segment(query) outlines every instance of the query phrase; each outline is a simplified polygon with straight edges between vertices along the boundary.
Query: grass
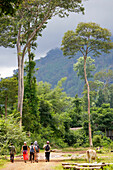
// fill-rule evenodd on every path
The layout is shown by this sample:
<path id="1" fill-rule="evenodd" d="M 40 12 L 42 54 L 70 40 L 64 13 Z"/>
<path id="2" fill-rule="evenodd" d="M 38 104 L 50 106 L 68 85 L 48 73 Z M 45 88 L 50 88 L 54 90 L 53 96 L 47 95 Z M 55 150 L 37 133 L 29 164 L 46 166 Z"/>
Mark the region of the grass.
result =
<path id="1" fill-rule="evenodd" d="M 0 159 L 0 168 L 1 170 L 4 166 L 6 164 L 10 161 L 5 159 L 1 158 L 3 159 Z"/>
<path id="2" fill-rule="evenodd" d="M 53 168 L 51 169 L 56 170 L 63 170 L 63 169 L 62 165 L 59 165 Z"/>
<path id="3" fill-rule="evenodd" d="M 64 152 L 68 152 L 81 151 L 85 151 L 89 148 L 82 148 L 84 147 L 77 148 L 69 147 L 67 148 L 63 148 L 62 151 Z"/>
<path id="4" fill-rule="evenodd" d="M 113 153 L 111 152 L 105 152 L 107 153 L 97 154 L 97 155 L 99 159 L 100 162 L 111 163 L 113 163 Z"/>
<path id="5" fill-rule="evenodd" d="M 111 151 L 107 149 L 104 149 L 103 152 L 99 153 L 97 153 L 97 156 L 98 158 L 96 162 L 101 163 L 99 162 L 103 163 L 101 162 L 106 163 L 113 163 L 113 152 L 109 152 Z M 80 157 L 79 159 L 79 157 L 74 159 L 66 160 L 62 161 L 68 163 L 86 163 L 85 156 L 85 155 L 84 153 L 84 157 Z M 84 148 L 83 149 L 81 148 L 76 148 L 78 149 L 74 148 L 65 148 L 67 149 L 62 149 L 63 152 L 63 150 L 68 152 L 77 151 L 83 151 L 84 149 L 84 151 L 88 149 Z M 55 170 L 63 170 L 62 165 L 59 165 L 54 168 L 52 169 Z M 113 165 L 109 166 L 104 167 L 104 169 L 102 170 L 113 170 Z M 69 154 L 65 155 L 63 156 L 69 156 L 67 155 Z M 77 155 L 79 155 L 78 153 Z"/>

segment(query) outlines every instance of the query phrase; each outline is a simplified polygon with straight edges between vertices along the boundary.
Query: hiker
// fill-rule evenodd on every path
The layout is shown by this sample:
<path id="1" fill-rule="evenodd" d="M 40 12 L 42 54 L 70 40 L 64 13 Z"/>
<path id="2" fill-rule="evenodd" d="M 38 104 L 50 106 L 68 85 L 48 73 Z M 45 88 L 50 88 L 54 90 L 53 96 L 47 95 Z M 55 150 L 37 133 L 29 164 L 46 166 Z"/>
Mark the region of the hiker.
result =
<path id="1" fill-rule="evenodd" d="M 49 162 L 50 156 L 50 148 L 51 148 L 49 144 L 49 141 L 47 141 L 47 144 L 42 147 L 45 149 L 45 154 L 46 162 Z"/>
<path id="2" fill-rule="evenodd" d="M 39 163 L 38 162 L 38 154 L 40 151 L 39 145 L 38 145 L 37 141 L 34 142 L 35 152 L 35 162 Z"/>
<path id="3" fill-rule="evenodd" d="M 33 159 L 33 164 L 34 162 L 34 154 L 36 151 L 34 145 L 33 147 L 33 142 L 31 142 L 30 151 L 30 158 L 31 164 Z"/>
<path id="4" fill-rule="evenodd" d="M 25 164 L 28 159 L 28 147 L 26 142 L 24 142 L 24 145 L 22 147 L 21 152 L 23 152 L 23 158 L 25 162 Z"/>
<path id="5" fill-rule="evenodd" d="M 14 160 L 14 155 L 16 152 L 15 148 L 12 142 L 10 147 L 9 145 L 10 153 L 10 160 L 13 164 Z"/>

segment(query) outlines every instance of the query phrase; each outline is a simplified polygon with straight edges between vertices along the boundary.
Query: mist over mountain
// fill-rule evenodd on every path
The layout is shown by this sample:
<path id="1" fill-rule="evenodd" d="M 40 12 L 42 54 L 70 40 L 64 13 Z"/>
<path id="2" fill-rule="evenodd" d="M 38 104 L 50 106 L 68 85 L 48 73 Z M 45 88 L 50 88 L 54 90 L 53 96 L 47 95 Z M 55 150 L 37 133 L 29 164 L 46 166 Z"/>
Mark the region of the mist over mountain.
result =
<path id="1" fill-rule="evenodd" d="M 37 82 L 41 81 L 50 83 L 52 85 L 52 89 L 62 77 L 67 77 L 67 79 L 64 83 L 63 86 L 64 90 L 68 95 L 74 97 L 77 93 L 80 97 L 82 94 L 84 84 L 84 80 L 81 80 L 80 77 L 78 77 L 76 72 L 73 69 L 73 64 L 77 62 L 77 60 L 81 55 L 78 54 L 76 57 L 69 59 L 68 57 L 64 57 L 63 54 L 63 52 L 58 48 L 57 48 L 49 51 L 45 57 L 40 59 L 41 60 L 36 60 L 36 68 L 40 68 L 39 69 L 36 74 L 36 76 Z M 103 70 L 105 69 L 107 70 L 109 69 L 113 69 L 113 50 L 108 54 L 102 54 L 102 56 L 93 58 L 95 59 L 96 72 L 100 72 L 98 71 Z"/>

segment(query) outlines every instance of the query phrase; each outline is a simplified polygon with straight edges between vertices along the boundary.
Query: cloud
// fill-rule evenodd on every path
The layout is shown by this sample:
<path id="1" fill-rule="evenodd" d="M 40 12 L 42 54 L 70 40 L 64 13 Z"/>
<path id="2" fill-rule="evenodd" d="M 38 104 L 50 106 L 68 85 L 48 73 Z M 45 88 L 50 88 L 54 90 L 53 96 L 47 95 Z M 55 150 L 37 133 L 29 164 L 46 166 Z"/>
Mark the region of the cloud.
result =
<path id="1" fill-rule="evenodd" d="M 67 18 L 62 18 L 62 19 L 58 17 L 57 16 L 51 19 L 48 24 L 46 29 L 43 32 L 42 37 L 38 38 L 37 43 L 38 41 L 38 47 L 35 53 L 36 54 L 36 58 L 39 58 L 43 53 L 43 55 L 47 53 L 46 52 L 53 48 L 62 46 L 61 45 L 62 37 L 63 37 L 65 32 L 68 30 L 75 30 L 78 23 L 81 22 L 94 22 L 98 24 L 102 27 L 109 29 L 112 33 L 113 35 L 113 24 L 112 20 L 113 12 L 112 8 L 113 4 L 113 0 L 87 0 L 89 1 L 84 1 L 85 12 L 85 16 L 80 13 L 79 14 L 71 13 L 69 17 Z"/>
<path id="2" fill-rule="evenodd" d="M 113 0 L 84 0 L 85 14 L 86 15 L 82 15 L 80 12 L 79 14 L 71 13 L 69 17 L 67 18 L 62 18 L 62 19 L 58 17 L 57 16 L 52 18 L 47 25 L 47 27 L 43 32 L 41 37 L 37 39 L 38 45 L 38 47 L 36 51 L 35 50 L 35 55 L 36 55 L 35 59 L 37 59 L 46 55 L 47 52 L 51 49 L 62 46 L 61 45 L 62 37 L 63 37 L 65 32 L 68 30 L 75 30 L 78 23 L 81 22 L 94 22 L 98 24 L 102 27 L 109 29 L 112 33 L 113 35 L 113 24 L 112 20 L 113 12 L 112 8 L 113 6 Z M 6 67 L 8 68 L 17 66 L 17 62 L 16 49 L 6 49 L 1 47 L 0 50 L 0 67 Z"/>
<path id="3" fill-rule="evenodd" d="M 8 67 L 13 67 L 17 66 L 17 58 L 16 49 L 12 48 L 14 49 L 8 48 L 6 48 L 0 47 L 0 67 L 5 67 L 3 66 Z"/>
<path id="4" fill-rule="evenodd" d="M 1 67 L 0 70 L 0 78 L 11 77 L 13 74 L 13 70 L 17 69 L 17 67 Z"/>

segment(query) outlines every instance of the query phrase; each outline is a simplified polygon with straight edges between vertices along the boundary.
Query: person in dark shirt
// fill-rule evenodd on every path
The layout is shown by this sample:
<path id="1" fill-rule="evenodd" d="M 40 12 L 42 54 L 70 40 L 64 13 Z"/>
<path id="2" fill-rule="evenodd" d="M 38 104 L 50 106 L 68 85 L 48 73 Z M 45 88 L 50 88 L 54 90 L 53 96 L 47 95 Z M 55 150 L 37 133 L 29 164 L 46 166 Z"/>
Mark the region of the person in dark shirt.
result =
<path id="1" fill-rule="evenodd" d="M 48 140 L 47 143 L 47 144 L 42 147 L 45 149 L 45 154 L 46 162 L 49 162 L 50 158 L 50 148 L 51 148 Z"/>
<path id="2" fill-rule="evenodd" d="M 16 152 L 15 148 L 12 142 L 10 147 L 9 145 L 10 153 L 10 160 L 13 164 L 14 160 L 14 155 Z"/>
<path id="3" fill-rule="evenodd" d="M 31 164 L 33 162 L 34 164 L 34 155 L 36 151 L 34 146 L 33 143 L 34 142 L 31 142 L 31 146 L 29 147 L 30 149 L 30 158 Z"/>
<path id="4" fill-rule="evenodd" d="M 28 147 L 25 141 L 23 147 L 22 145 L 22 150 L 21 150 L 23 153 L 23 158 L 25 162 L 25 164 L 28 159 Z"/>

